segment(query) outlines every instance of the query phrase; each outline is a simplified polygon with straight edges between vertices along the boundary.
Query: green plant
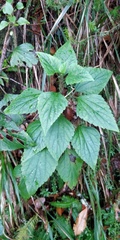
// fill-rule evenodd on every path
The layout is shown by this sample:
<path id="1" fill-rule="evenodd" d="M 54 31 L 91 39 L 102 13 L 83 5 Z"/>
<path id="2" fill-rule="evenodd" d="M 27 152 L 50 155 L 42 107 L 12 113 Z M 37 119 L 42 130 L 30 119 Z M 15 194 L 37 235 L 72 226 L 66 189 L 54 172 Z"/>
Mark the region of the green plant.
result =
<path id="1" fill-rule="evenodd" d="M 16 132 L 12 131 L 12 126 L 9 130 L 9 122 L 8 125 L 8 133 L 1 130 L 0 151 L 9 151 L 21 148 L 24 149 L 20 164 L 14 169 L 14 173 L 15 177 L 20 178 L 19 188 L 22 196 L 26 199 L 33 195 L 42 184 L 48 180 L 56 168 L 63 181 L 67 182 L 69 187 L 72 188 L 76 185 L 82 166 L 84 160 L 94 171 L 96 165 L 99 152 L 100 142 L 100 135 L 97 127 L 105 128 L 114 131 L 119 131 L 115 121 L 115 120 L 109 107 L 103 98 L 99 94 L 105 86 L 111 76 L 112 72 L 108 70 L 89 67 L 82 67 L 78 65 L 75 53 L 69 41 L 67 42 L 57 50 L 54 56 L 41 52 L 37 52 L 38 57 L 45 72 L 48 76 L 58 74 L 60 87 L 64 83 L 70 90 L 65 97 L 62 93 L 63 88 L 59 88 L 61 92 L 42 92 L 33 88 L 29 88 L 25 90 L 13 100 L 12 100 L 10 104 L 4 111 L 7 118 L 15 114 L 20 115 L 38 112 L 32 123 L 28 125 L 26 132 L 22 130 L 16 125 Z M 73 117 L 70 123 L 63 111 L 67 108 L 69 103 L 70 109 L 74 108 L 74 115 L 77 116 L 77 125 Z M 18 64 L 15 57 L 16 52 L 13 52 L 11 59 L 15 59 L 14 65 Z M 7 139 L 7 134 L 11 136 L 13 140 Z M 22 50 L 19 45 L 19 50 L 22 55 L 23 51 Z M 17 53 L 17 58 L 21 57 Z M 95 127 L 91 126 L 92 123 Z"/>
<path id="2" fill-rule="evenodd" d="M 115 212 L 113 208 L 111 208 L 107 210 L 105 211 L 106 210 L 102 210 L 102 215 L 104 227 L 105 225 L 108 233 L 108 237 L 109 235 L 112 239 L 116 240 L 119 239 L 119 234 L 120 222 L 118 222 L 115 218 Z"/>
<path id="3" fill-rule="evenodd" d="M 102 215 L 100 204 L 99 193 L 98 189 L 97 182 L 95 175 L 92 170 L 91 170 L 88 165 L 87 173 L 85 177 L 85 174 L 84 177 L 87 188 L 89 195 L 92 208 L 94 217 L 94 239 L 99 240 L 99 239 L 104 240 L 106 240 L 106 236 L 103 228 Z"/>
<path id="4" fill-rule="evenodd" d="M 47 0 L 46 2 L 46 6 L 51 8 L 52 9 L 56 10 L 60 9 L 68 4 L 73 4 L 77 1 L 73 0 L 66 0 L 56 1 L 58 0 L 55 1 L 51 0 Z"/>
<path id="5" fill-rule="evenodd" d="M 19 10 L 20 10 L 24 9 L 24 6 L 22 2 L 18 2 L 15 7 L 14 9 L 13 6 L 13 0 L 7 0 L 5 4 L 3 5 L 2 10 L 2 11 L 6 18 L 6 20 L 1 21 L 0 24 L 0 30 L 1 30 L 7 27 L 8 25 L 13 26 L 17 26 L 26 24 L 30 24 L 29 23 L 24 17 L 19 17 L 18 20 L 14 14 L 14 11 Z M 11 35 L 13 34 L 11 31 Z"/>

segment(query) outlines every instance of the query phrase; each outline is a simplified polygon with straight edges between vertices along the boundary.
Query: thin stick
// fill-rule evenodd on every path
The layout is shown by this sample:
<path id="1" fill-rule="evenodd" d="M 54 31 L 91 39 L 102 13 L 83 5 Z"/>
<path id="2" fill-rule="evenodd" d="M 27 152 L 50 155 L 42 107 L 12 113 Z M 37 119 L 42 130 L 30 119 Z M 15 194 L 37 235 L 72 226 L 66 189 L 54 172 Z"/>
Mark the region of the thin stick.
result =
<path id="1" fill-rule="evenodd" d="M 2 87 L 1 85 L 0 88 L 3 92 L 5 95 L 6 93 Z"/>
<path id="2" fill-rule="evenodd" d="M 6 53 L 8 45 L 9 45 L 10 39 L 9 32 L 10 34 L 10 26 L 8 26 L 8 29 L 6 34 L 5 37 L 3 45 L 2 52 L 0 60 L 0 71 L 1 73 L 2 69 L 3 62 L 5 58 Z"/>
<path id="3" fill-rule="evenodd" d="M 26 86 L 19 82 L 18 82 L 12 78 L 10 78 L 8 79 L 14 82 L 19 85 L 21 85 L 21 88 L 22 86 L 25 90 Z"/>
<path id="4" fill-rule="evenodd" d="M 117 92 L 120 99 L 120 90 L 115 77 L 116 76 L 112 75 L 112 78 Z"/>
<path id="5" fill-rule="evenodd" d="M 108 159 L 107 149 L 106 144 L 104 139 L 104 135 L 102 130 L 99 126 L 99 129 L 101 136 L 103 144 L 104 147 L 106 160 Z"/>

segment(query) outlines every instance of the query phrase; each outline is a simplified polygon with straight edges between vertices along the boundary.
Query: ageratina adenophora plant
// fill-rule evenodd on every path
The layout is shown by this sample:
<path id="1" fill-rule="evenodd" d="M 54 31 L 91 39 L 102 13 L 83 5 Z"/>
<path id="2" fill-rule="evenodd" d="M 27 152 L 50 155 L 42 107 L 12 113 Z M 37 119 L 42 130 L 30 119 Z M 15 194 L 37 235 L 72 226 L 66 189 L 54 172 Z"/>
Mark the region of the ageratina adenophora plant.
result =
<path id="1" fill-rule="evenodd" d="M 10 101 L 10 105 L 6 107 L 1 118 L 1 123 L 7 130 L 7 132 L 1 130 L 1 135 L 3 136 L 0 140 L 0 150 L 3 151 L 9 150 L 10 151 L 23 148 L 23 154 L 21 158 L 21 163 L 15 167 L 14 172 L 15 176 L 20 178 L 19 187 L 22 196 L 26 199 L 33 195 L 42 184 L 48 180 L 48 179 L 56 169 L 61 178 L 72 188 L 76 185 L 83 163 L 84 162 L 90 166 L 94 171 L 96 166 L 100 147 L 100 137 L 99 128 L 107 129 L 113 131 L 119 131 L 112 113 L 108 105 L 99 93 L 103 90 L 111 76 L 112 72 L 106 69 L 89 67 L 82 67 L 78 64 L 76 56 L 70 42 L 67 42 L 57 50 L 54 56 L 41 52 L 36 53 L 46 75 L 49 76 L 57 74 L 58 78 L 58 92 L 42 91 L 32 88 L 28 88 L 18 95 L 13 95 L 6 100 L 6 102 Z M 32 44 L 24 43 L 17 47 L 13 52 L 10 62 L 11 66 L 18 65 L 22 65 L 23 61 L 30 67 L 37 62 L 37 58 L 34 54 Z M 35 112 L 38 113 L 34 119 L 34 121 L 30 123 L 25 131 L 20 128 L 19 124 L 15 122 L 13 116 L 15 114 L 21 118 L 24 114 L 31 114 Z M 71 121 L 67 119 L 65 112 L 67 107 L 71 108 L 74 113 L 73 119 Z M 60 87 L 61 85 L 67 89 L 66 95 L 64 95 Z M 7 133 L 12 137 L 12 141 L 6 137 Z M 3 105 L 5 105 L 5 101 L 2 101 Z"/>

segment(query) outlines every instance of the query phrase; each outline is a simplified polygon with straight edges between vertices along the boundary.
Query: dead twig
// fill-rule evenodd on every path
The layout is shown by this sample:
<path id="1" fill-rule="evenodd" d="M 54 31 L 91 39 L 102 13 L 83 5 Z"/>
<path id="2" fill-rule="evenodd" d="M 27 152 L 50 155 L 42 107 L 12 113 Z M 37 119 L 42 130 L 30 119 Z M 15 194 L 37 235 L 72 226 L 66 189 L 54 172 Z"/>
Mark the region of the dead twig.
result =
<path id="1" fill-rule="evenodd" d="M 10 26 L 8 26 L 8 29 L 6 34 L 5 37 L 3 45 L 2 52 L 0 60 L 0 73 L 2 70 L 3 61 L 4 61 L 7 49 L 8 46 L 10 41 L 10 34 L 9 36 L 10 30 Z"/>

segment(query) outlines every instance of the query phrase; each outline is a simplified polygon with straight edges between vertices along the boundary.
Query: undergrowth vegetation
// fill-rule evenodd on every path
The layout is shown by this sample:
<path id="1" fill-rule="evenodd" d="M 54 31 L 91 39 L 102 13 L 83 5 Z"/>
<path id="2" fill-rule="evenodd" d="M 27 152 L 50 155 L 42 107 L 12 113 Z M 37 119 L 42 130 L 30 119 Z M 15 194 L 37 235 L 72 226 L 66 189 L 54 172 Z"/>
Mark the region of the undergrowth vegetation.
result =
<path id="1" fill-rule="evenodd" d="M 119 87 L 120 79 L 120 71 L 119 67 L 120 61 L 120 36 L 119 32 L 120 26 L 120 8 L 119 1 L 88 0 L 82 1 L 73 0 L 55 1 L 32 0 L 24 1 L 3 0 L 0 4 L 0 34 L 1 38 L 0 45 L 0 135 L 0 202 L 1 206 L 0 213 L 0 239 L 8 239 L 25 240 L 32 239 L 40 240 L 44 239 L 99 240 L 116 240 L 120 238 L 119 230 L 120 226 L 120 153 L 119 135 L 120 119 L 120 91 Z"/>

